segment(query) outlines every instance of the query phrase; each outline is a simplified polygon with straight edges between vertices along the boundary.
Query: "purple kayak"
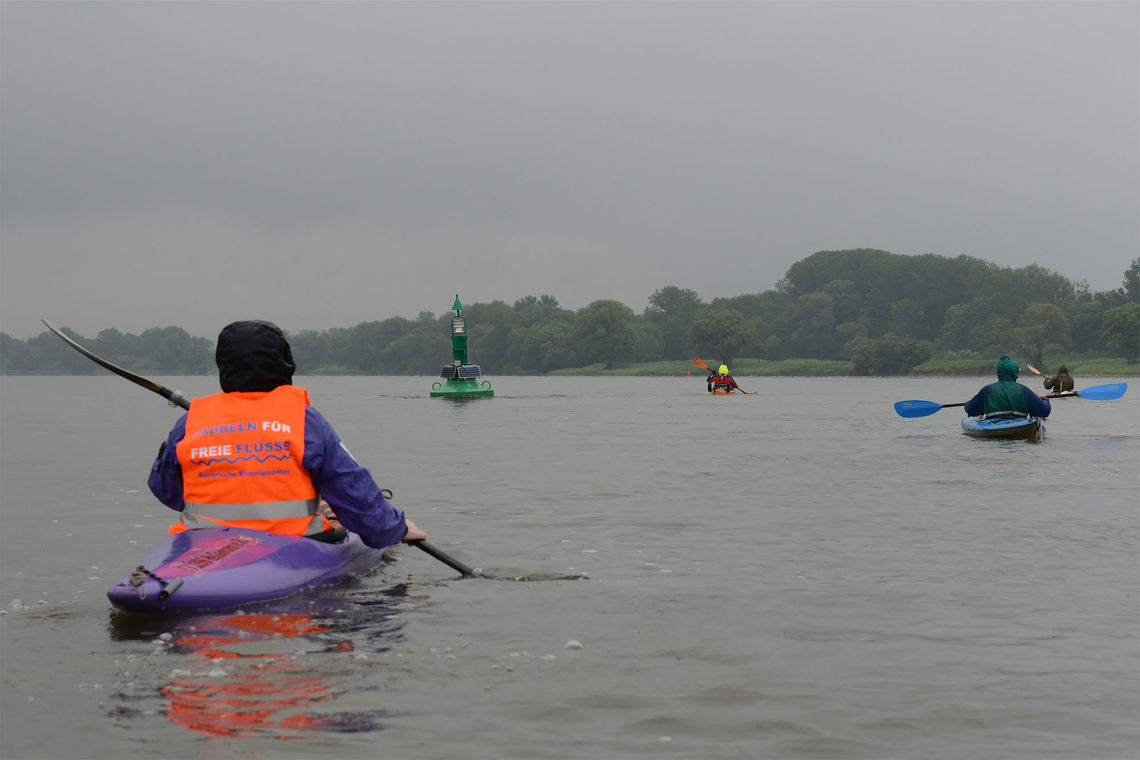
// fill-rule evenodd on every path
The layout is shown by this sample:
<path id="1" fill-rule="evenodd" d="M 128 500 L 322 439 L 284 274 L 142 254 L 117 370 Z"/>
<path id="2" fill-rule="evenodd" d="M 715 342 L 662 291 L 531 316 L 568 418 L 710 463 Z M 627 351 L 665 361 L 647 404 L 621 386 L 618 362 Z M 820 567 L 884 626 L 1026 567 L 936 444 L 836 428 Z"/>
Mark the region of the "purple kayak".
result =
<path id="1" fill-rule="evenodd" d="M 337 584 L 350 575 L 369 571 L 381 563 L 385 552 L 366 546 L 356 534 L 341 530 L 328 541 L 233 527 L 211 528 L 184 531 L 168 537 L 145 556 L 140 565 L 128 573 L 107 593 L 114 607 L 125 611 L 146 613 L 228 609 L 246 604 L 280 598 L 310 588 Z"/>

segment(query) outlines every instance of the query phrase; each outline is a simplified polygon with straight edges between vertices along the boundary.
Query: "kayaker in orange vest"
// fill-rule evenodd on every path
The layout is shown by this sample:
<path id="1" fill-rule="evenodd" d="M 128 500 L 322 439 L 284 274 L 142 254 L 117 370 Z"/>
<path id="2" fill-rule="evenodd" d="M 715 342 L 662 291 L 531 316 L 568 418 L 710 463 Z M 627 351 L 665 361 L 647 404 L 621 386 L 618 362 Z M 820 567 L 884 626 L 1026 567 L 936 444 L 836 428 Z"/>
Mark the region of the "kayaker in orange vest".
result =
<path id="1" fill-rule="evenodd" d="M 330 516 L 374 548 L 427 538 L 425 533 L 389 502 L 367 469 L 357 463 L 327 420 L 309 404 L 307 390 L 291 385 L 295 366 L 288 341 L 277 326 L 265 321 L 239 321 L 226 326 L 219 334 L 216 355 L 222 393 L 192 400 L 188 413 L 179 419 L 160 449 L 147 483 L 160 502 L 181 513 L 181 520 L 170 528 L 170 533 L 221 524 L 295 535 L 315 535 L 331 529 Z M 322 514 L 322 499 L 331 509 L 331 515 Z"/>
<path id="2" fill-rule="evenodd" d="M 710 368 L 708 377 L 706 378 L 709 392 L 713 392 L 717 390 L 722 390 L 725 392 L 739 388 L 736 382 L 730 374 L 726 365 L 722 364 L 715 374 Z"/>

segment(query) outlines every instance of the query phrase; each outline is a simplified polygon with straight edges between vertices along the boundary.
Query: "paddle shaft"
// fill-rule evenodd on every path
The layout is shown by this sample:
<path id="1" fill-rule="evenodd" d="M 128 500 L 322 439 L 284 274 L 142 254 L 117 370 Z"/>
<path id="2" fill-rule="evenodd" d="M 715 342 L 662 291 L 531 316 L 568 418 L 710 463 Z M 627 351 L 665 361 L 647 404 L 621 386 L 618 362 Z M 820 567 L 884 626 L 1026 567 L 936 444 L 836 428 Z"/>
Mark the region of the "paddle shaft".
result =
<path id="1" fill-rule="evenodd" d="M 70 338 L 48 320 L 42 319 L 46 326 L 69 345 L 83 355 L 114 373 L 164 397 L 173 405 L 189 410 L 190 402 L 183 397 L 179 391 L 173 391 L 145 378 L 138 376 L 103 359 L 82 346 Z M 423 540 L 409 542 L 467 577 L 475 577 L 475 571 Z"/>
<path id="2" fill-rule="evenodd" d="M 182 396 L 178 390 L 171 390 L 152 381 L 134 374 L 96 355 L 66 335 L 57 327 L 46 319 L 40 320 L 54 333 L 77 351 L 91 360 L 116 374 L 166 398 L 171 404 L 189 410 L 190 402 Z"/>
<path id="3" fill-rule="evenodd" d="M 414 540 L 409 543 L 425 552 L 449 566 L 467 577 L 475 577 L 476 573 L 474 570 L 448 555 L 432 545 L 425 540 Z"/>
<path id="4" fill-rule="evenodd" d="M 1106 401 L 1118 399 L 1126 393 L 1128 383 L 1115 383 L 1103 385 L 1094 386 L 1078 391 L 1064 392 L 1051 397 L 1055 398 L 1076 397 L 1097 401 Z M 905 418 L 914 418 L 932 415 L 944 408 L 963 406 L 969 402 L 960 402 L 945 404 L 922 400 L 897 401 L 894 405 L 896 413 Z M 1047 400 L 1051 396 L 1044 396 Z"/>

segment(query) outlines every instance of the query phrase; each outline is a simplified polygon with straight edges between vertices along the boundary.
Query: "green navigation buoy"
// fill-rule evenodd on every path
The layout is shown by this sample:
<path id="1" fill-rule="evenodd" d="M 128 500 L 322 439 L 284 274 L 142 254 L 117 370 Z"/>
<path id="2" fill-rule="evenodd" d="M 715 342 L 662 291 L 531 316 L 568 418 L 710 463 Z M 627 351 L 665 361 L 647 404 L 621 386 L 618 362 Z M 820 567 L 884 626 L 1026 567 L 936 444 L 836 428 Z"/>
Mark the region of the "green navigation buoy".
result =
<path id="1" fill-rule="evenodd" d="M 468 363 L 467 344 L 467 329 L 466 320 L 461 313 L 463 307 L 457 294 L 452 308 L 456 313 L 451 319 L 452 362 L 443 366 L 440 375 L 444 382 L 436 381 L 432 386 L 430 396 L 457 399 L 493 397 L 494 393 L 488 380 L 479 380 L 482 374 L 479 365 Z"/>

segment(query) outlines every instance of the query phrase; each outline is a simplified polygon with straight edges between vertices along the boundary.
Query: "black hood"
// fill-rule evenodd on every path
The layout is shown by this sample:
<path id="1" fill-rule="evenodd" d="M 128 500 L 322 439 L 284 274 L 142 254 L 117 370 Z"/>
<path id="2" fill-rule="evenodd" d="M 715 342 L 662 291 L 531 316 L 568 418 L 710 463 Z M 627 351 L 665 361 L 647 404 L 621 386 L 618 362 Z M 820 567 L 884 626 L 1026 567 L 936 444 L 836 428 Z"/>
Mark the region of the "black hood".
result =
<path id="1" fill-rule="evenodd" d="M 282 330 L 270 322 L 255 320 L 233 322 L 222 329 L 218 337 L 215 359 L 218 367 L 221 389 L 225 392 L 242 391 L 246 392 L 270 391 L 281 385 L 291 385 L 295 366 L 290 347 Z"/>

